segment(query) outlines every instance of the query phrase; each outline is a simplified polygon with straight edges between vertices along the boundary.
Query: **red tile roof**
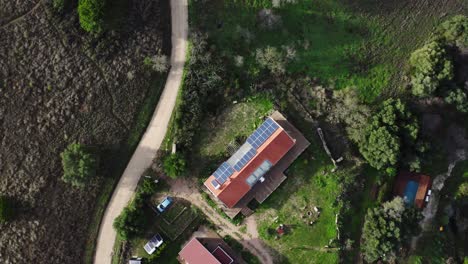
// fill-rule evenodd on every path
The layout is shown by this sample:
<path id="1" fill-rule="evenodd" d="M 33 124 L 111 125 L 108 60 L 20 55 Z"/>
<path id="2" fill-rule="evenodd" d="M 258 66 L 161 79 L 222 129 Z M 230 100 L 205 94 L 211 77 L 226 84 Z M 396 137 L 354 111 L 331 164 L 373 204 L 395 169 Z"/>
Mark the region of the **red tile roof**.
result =
<path id="1" fill-rule="evenodd" d="M 273 166 L 294 146 L 295 142 L 281 126 L 257 149 L 257 153 L 239 172 L 235 171 L 229 178 L 219 189 L 215 189 L 211 183 L 216 178 L 212 175 L 205 181 L 204 185 L 220 200 L 228 207 L 232 208 L 238 203 L 240 199 L 250 191 L 251 187 L 245 180 L 266 160 L 269 160 Z"/>
<path id="2" fill-rule="evenodd" d="M 179 255 L 183 261 L 187 264 L 223 264 L 213 256 L 200 242 L 197 238 L 192 238 L 184 247 L 179 253 Z"/>

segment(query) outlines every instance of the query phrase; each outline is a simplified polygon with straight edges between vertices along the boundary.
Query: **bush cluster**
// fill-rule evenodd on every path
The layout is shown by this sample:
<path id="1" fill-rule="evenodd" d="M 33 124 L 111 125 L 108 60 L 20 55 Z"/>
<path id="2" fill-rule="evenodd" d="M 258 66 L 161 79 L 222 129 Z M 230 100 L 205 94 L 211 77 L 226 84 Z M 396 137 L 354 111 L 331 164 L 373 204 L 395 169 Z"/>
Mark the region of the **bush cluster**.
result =
<path id="1" fill-rule="evenodd" d="M 147 224 L 147 218 L 145 217 L 143 208 L 145 200 L 157 191 L 158 185 L 151 179 L 145 178 L 141 185 L 138 189 L 134 199 L 130 203 L 114 221 L 113 226 L 117 233 L 119 237 L 123 240 L 128 240 L 133 238 L 139 235 L 142 235 Z"/>
<path id="2" fill-rule="evenodd" d="M 163 161 L 163 167 L 164 171 L 168 176 L 172 178 L 176 178 L 185 174 L 186 172 L 186 162 L 182 154 L 178 153 L 173 153 L 175 154 L 170 154 L 165 157 Z"/>
<path id="3" fill-rule="evenodd" d="M 384 169 L 394 167 L 400 159 L 403 147 L 410 148 L 416 146 L 419 132 L 419 126 L 415 117 L 410 113 L 405 104 L 398 99 L 387 99 L 383 104 L 381 108 L 373 117 L 363 132 L 363 139 L 357 142 L 361 153 L 371 166 L 377 169 Z M 389 169 L 389 174 L 393 174 L 393 170 Z"/>
<path id="4" fill-rule="evenodd" d="M 411 74 L 412 91 L 414 95 L 422 97 L 433 95 L 436 90 L 443 85 L 446 84 L 453 79 L 453 65 L 452 61 L 449 57 L 446 46 L 440 41 L 433 41 L 412 53 L 410 58 Z"/>
<path id="5" fill-rule="evenodd" d="M 79 0 L 78 9 L 79 19 L 81 27 L 86 31 L 90 33 L 99 33 L 103 31 L 104 25 L 104 14 L 105 0 Z"/>
<path id="6" fill-rule="evenodd" d="M 402 198 L 398 197 L 393 200 L 385 203 L 379 207 L 369 209 L 365 218 L 363 230 L 363 238 L 364 242 L 361 246 L 366 260 L 371 263 L 380 259 L 386 261 L 390 261 L 395 260 L 399 249 L 410 237 L 419 231 L 418 223 L 422 216 L 416 208 L 412 207 L 406 207 Z"/>
<path id="7" fill-rule="evenodd" d="M 436 33 L 436 35 L 441 36 L 449 43 L 461 47 L 468 47 L 468 17 L 463 15 L 457 15 L 442 23 Z"/>
<path id="8" fill-rule="evenodd" d="M 86 147 L 84 145 L 77 143 L 71 143 L 61 154 L 62 164 L 64 173 L 62 177 L 63 181 L 70 184 L 75 187 L 82 188 L 88 183 L 90 179 L 96 175 L 97 164 L 98 164 L 96 156 Z"/>
<path id="9" fill-rule="evenodd" d="M 176 129 L 175 136 L 180 147 L 184 150 L 188 150 L 191 148 L 193 139 L 199 129 L 203 117 L 210 111 L 215 111 L 219 105 L 222 105 L 224 97 L 223 88 L 225 84 L 223 80 L 224 72 L 224 68 L 219 60 L 208 50 L 207 41 L 207 37 L 195 32 L 192 36 L 192 48 L 187 70 L 182 89 L 180 104 L 176 111 Z"/>

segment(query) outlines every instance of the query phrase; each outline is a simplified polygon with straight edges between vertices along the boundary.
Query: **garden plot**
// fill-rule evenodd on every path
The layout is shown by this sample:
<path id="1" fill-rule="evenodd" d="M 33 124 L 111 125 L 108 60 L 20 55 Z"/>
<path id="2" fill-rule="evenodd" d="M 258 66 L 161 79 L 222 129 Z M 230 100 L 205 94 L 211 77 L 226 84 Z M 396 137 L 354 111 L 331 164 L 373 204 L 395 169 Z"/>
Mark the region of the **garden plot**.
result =
<path id="1" fill-rule="evenodd" d="M 156 218 L 156 224 L 159 230 L 168 238 L 173 241 L 177 239 L 185 230 L 198 216 L 197 212 L 184 202 L 176 200 L 172 206 L 170 207 L 163 213 Z"/>

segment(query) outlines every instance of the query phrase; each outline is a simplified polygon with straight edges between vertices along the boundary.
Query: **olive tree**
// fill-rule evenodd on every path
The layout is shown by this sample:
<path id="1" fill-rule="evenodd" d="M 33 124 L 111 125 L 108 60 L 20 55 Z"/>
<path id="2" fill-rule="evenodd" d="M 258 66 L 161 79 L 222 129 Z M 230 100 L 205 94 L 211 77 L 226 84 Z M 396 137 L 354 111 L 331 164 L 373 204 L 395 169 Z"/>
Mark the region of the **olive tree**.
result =
<path id="1" fill-rule="evenodd" d="M 262 67 L 269 70 L 274 74 L 281 74 L 285 73 L 286 69 L 286 65 L 287 61 L 285 56 L 280 49 L 270 46 L 265 47 L 267 48 L 261 49 L 257 49 L 255 56 L 257 63 Z"/>
<path id="2" fill-rule="evenodd" d="M 64 173 L 62 177 L 63 181 L 68 183 L 75 187 L 81 188 L 85 186 L 90 179 L 95 176 L 97 167 L 97 160 L 96 156 L 87 149 L 84 145 L 77 143 L 71 143 L 61 154 L 62 164 Z"/>
<path id="3" fill-rule="evenodd" d="M 445 46 L 439 41 L 433 41 L 412 53 L 409 61 L 411 68 L 411 81 L 413 94 L 417 96 L 423 97 L 432 95 L 443 83 L 453 79 L 453 64 L 449 57 Z"/>
<path id="4" fill-rule="evenodd" d="M 468 112 L 468 102 L 466 93 L 461 89 L 457 88 L 456 89 L 450 90 L 445 98 L 445 101 L 449 104 L 451 104 L 455 106 L 457 110 L 461 112 L 466 113 Z"/>
<path id="5" fill-rule="evenodd" d="M 401 197 L 396 197 L 394 200 L 384 203 L 379 207 L 369 209 L 366 215 L 363 230 L 363 242 L 361 246 L 362 251 L 366 260 L 370 263 L 380 260 L 389 261 L 395 258 L 398 253 L 398 250 L 409 237 L 416 234 L 419 230 L 418 223 L 421 218 L 421 214 L 413 207 L 406 207 Z"/>
<path id="6" fill-rule="evenodd" d="M 415 145 L 419 131 L 419 126 L 416 119 L 408 110 L 405 104 L 398 99 L 389 99 L 384 101 L 382 107 L 372 118 L 370 122 L 362 132 L 362 138 L 357 143 L 361 153 L 371 166 L 378 169 L 389 168 L 397 164 L 401 155 L 402 144 L 411 145 Z"/>
<path id="7" fill-rule="evenodd" d="M 458 15 L 449 19 L 440 25 L 438 32 L 444 38 L 449 42 L 462 47 L 468 47 L 468 17 L 463 15 Z"/>

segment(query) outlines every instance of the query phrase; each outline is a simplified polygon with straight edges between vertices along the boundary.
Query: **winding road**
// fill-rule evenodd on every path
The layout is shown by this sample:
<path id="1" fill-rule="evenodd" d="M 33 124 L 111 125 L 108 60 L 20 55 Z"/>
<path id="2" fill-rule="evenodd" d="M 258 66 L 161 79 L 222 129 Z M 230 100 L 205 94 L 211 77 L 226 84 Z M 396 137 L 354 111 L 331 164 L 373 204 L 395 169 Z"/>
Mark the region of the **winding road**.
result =
<path id="1" fill-rule="evenodd" d="M 113 248 L 116 237 L 116 233 L 113 227 L 114 220 L 128 203 L 132 197 L 134 193 L 140 177 L 151 164 L 155 156 L 163 141 L 173 111 L 180 86 L 182 81 L 183 73 L 187 50 L 188 18 L 188 11 L 187 0 L 171 0 L 172 43 L 171 60 L 171 68 L 165 86 L 164 90 L 148 127 L 124 172 L 115 190 L 109 203 L 101 223 L 96 248 L 94 263 L 99 264 L 110 264 L 112 260 Z"/>

